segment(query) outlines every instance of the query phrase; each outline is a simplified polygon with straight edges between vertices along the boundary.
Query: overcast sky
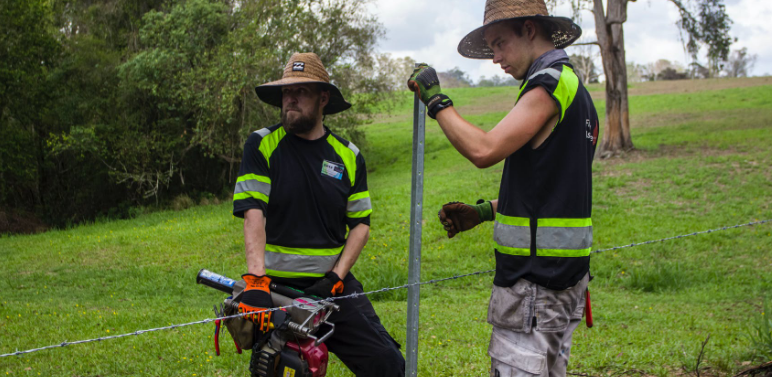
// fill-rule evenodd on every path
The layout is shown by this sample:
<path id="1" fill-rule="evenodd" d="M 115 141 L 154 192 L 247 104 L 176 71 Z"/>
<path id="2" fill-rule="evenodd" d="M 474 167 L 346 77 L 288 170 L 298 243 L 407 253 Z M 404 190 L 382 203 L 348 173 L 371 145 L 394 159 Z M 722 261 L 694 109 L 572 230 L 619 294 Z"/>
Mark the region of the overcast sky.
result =
<path id="1" fill-rule="evenodd" d="M 489 60 L 474 60 L 461 57 L 457 52 L 457 44 L 467 33 L 482 25 L 485 0 L 373 0 L 369 7 L 386 29 L 386 39 L 380 42 L 379 50 L 397 56 L 409 56 L 420 62 L 428 62 L 440 71 L 460 66 L 475 82 L 482 76 L 504 75 L 503 71 Z M 678 12 L 675 6 L 667 0 L 640 0 L 628 3 L 628 19 L 624 27 L 627 60 L 640 64 L 650 63 L 662 58 L 679 62 L 685 66 L 691 61 L 679 38 L 679 31 L 675 23 L 678 19 Z M 728 13 L 733 22 L 729 35 L 738 39 L 732 46 L 732 50 L 747 47 L 750 54 L 756 54 L 757 59 L 751 75 L 771 75 L 772 69 L 772 0 L 724 0 Z M 593 14 L 583 10 L 579 23 L 583 30 L 582 41 L 596 41 Z M 554 10 L 554 15 L 571 17 L 571 9 L 565 5 Z M 567 53 L 577 53 L 577 47 L 568 47 Z M 592 52 L 598 54 L 597 47 L 593 47 Z M 701 63 L 705 64 L 706 58 L 701 56 Z M 595 64 L 600 68 L 600 60 Z"/>

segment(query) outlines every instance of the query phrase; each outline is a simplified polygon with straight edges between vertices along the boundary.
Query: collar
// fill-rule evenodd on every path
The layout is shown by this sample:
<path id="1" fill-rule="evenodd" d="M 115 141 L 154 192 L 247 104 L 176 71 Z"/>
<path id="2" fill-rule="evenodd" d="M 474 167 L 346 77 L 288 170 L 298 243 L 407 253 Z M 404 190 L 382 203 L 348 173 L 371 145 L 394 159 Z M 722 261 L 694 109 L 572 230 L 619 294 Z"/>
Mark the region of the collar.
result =
<path id="1" fill-rule="evenodd" d="M 528 80 L 532 75 L 539 71 L 557 64 L 569 64 L 569 58 L 566 52 L 562 49 L 555 49 L 547 52 L 542 55 L 535 60 L 530 67 L 525 77 L 524 82 Z"/>

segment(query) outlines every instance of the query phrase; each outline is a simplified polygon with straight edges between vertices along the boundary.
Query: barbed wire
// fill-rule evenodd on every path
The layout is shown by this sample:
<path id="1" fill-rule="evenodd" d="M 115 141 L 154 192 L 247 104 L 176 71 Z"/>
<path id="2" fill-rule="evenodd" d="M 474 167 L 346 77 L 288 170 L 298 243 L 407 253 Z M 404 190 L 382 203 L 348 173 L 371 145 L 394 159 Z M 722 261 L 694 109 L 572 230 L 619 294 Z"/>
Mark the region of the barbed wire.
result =
<path id="1" fill-rule="evenodd" d="M 604 249 L 592 251 L 591 253 L 597 253 L 616 250 L 631 247 L 644 245 L 678 239 L 696 235 L 705 234 L 709 233 L 748 226 L 762 224 L 772 222 L 772 219 L 765 220 L 755 221 L 747 223 L 731 226 L 727 226 L 719 228 L 697 232 L 676 236 L 654 240 L 637 243 L 633 243 L 626 245 L 620 246 Z"/>
<path id="2" fill-rule="evenodd" d="M 0 354 L 0 358 L 11 356 L 19 356 L 30 353 L 73 345 L 82 344 L 139 335 L 157 331 L 168 330 L 195 325 L 216 322 L 214 321 L 236 318 L 248 315 L 250 313 L 241 313 L 232 315 L 179 324 L 175 324 L 163 327 L 154 328 L 117 335 L 96 338 L 70 342 L 65 341 L 59 344 L 10 353 L 4 354 Z M 332 297 L 323 301 L 334 301 L 362 296 L 368 296 L 374 294 L 403 289 L 415 286 L 434 284 L 446 281 L 490 273 L 495 271 L 495 269 L 489 269 L 465 274 L 419 282 L 406 284 L 399 286 L 382 288 L 380 289 L 337 297 Z M 721 231 L 743 227 L 768 223 L 772 222 L 772 219 L 763 220 L 691 233 L 671 237 L 624 245 L 605 249 L 593 250 L 591 254 L 617 250 L 632 247 L 650 244 Z M 267 309 L 261 312 L 271 312 L 286 309 L 294 306 L 292 305 L 285 306 Z M 321 301 L 312 301 L 316 303 Z"/>

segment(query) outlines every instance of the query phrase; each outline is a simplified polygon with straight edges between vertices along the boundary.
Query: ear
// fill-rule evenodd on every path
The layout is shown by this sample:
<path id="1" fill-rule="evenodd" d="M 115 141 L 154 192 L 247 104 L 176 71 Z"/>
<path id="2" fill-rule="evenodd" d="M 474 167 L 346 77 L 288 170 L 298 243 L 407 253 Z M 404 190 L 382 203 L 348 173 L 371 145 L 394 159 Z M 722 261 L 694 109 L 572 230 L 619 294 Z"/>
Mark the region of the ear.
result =
<path id="1" fill-rule="evenodd" d="M 330 101 L 330 91 L 326 90 L 324 90 L 320 92 L 320 99 L 322 107 L 323 109 Z"/>
<path id="2" fill-rule="evenodd" d="M 529 40 L 534 40 L 536 37 L 538 33 L 537 27 L 535 23 L 531 20 L 529 19 L 525 21 L 523 25 L 525 30 L 526 36 L 527 36 Z"/>

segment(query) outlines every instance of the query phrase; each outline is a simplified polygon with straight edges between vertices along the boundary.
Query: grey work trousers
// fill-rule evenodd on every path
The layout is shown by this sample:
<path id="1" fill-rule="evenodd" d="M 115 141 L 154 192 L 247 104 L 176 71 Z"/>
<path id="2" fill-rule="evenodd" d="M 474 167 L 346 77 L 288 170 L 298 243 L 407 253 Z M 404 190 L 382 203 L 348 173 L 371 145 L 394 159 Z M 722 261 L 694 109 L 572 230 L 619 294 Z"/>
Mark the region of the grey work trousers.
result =
<path id="1" fill-rule="evenodd" d="M 493 327 L 488 353 L 491 358 L 490 377 L 565 377 L 569 358 L 573 332 L 581 321 L 585 304 L 585 293 L 589 279 L 588 274 L 573 287 L 560 291 L 551 290 L 525 280 L 521 279 L 512 287 L 493 287 L 489 306 L 488 321 Z"/>

